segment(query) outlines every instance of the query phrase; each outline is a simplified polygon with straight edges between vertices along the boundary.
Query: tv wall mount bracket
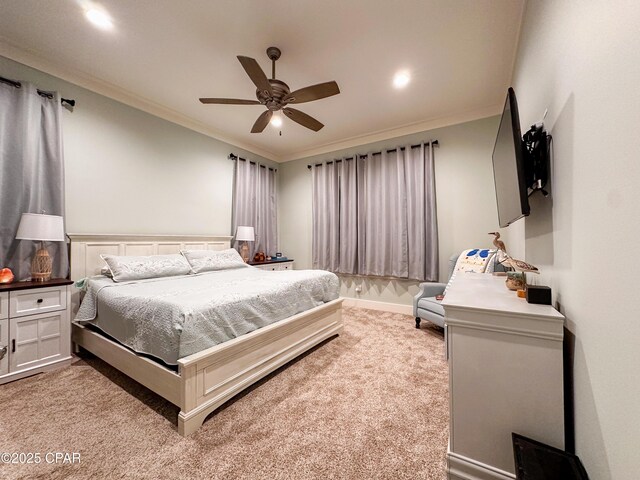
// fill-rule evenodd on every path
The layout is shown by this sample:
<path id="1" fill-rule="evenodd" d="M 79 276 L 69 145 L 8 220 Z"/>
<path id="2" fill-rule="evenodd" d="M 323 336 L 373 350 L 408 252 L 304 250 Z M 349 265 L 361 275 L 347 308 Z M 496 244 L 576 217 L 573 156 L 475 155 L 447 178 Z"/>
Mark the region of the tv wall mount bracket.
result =
<path id="1" fill-rule="evenodd" d="M 525 173 L 526 183 L 529 190 L 528 196 L 532 195 L 539 190 L 545 197 L 549 195 L 549 192 L 545 190 L 549 177 L 550 163 L 550 148 L 552 137 L 545 131 L 542 122 L 534 125 L 523 135 L 523 152 L 525 159 Z"/>

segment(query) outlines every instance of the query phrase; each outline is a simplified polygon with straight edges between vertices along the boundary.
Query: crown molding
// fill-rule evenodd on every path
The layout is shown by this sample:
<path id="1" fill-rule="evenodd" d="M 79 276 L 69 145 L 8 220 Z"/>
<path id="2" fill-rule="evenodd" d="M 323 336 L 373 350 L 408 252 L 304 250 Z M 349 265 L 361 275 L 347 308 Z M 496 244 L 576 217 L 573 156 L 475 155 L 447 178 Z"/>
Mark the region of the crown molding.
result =
<path id="1" fill-rule="evenodd" d="M 171 109 L 69 66 L 50 61 L 39 54 L 14 45 L 7 39 L 0 35 L 0 55 L 68 82 L 191 130 L 248 151 L 277 163 L 287 162 L 385 140 L 475 120 L 499 114 L 502 110 L 502 103 L 443 117 L 434 118 L 402 126 L 356 136 L 281 155 L 242 141 L 218 131 L 201 122 L 195 120 Z"/>
<path id="2" fill-rule="evenodd" d="M 69 66 L 47 60 L 37 53 L 13 45 L 4 37 L 0 36 L 0 55 L 20 63 L 122 103 L 191 130 L 251 152 L 255 154 L 276 162 L 280 161 L 279 157 L 275 154 L 251 144 L 246 143 L 213 129 L 202 122 L 196 121 L 180 113 L 100 79 Z"/>
<path id="3" fill-rule="evenodd" d="M 435 118 L 385 130 L 352 137 L 342 140 L 317 146 L 310 149 L 303 150 L 287 155 L 280 157 L 279 162 L 287 162 L 336 151 L 341 150 L 421 132 L 476 120 L 493 116 L 501 113 L 503 107 L 502 103 L 489 106 L 448 116 Z"/>

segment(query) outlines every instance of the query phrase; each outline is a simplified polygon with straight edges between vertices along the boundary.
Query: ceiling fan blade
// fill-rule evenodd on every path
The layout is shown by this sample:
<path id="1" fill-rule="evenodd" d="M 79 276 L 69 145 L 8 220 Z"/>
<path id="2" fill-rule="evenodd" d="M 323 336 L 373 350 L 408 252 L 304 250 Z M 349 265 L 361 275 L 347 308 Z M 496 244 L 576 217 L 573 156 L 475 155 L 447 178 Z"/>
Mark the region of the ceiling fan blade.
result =
<path id="1" fill-rule="evenodd" d="M 316 132 L 323 128 L 324 125 L 320 122 L 312 117 L 298 110 L 291 108 L 287 107 L 283 109 L 284 114 L 292 120 L 309 129 L 316 131 Z"/>
<path id="2" fill-rule="evenodd" d="M 284 97 L 283 101 L 294 104 L 303 103 L 320 99 L 335 95 L 340 93 L 339 87 L 335 81 L 331 81 L 303 88 L 290 93 Z"/>
<path id="3" fill-rule="evenodd" d="M 241 105 L 258 105 L 261 103 L 256 100 L 232 99 L 224 98 L 199 98 L 200 102 L 204 104 L 218 104 Z"/>
<path id="4" fill-rule="evenodd" d="M 273 96 L 273 90 L 264 72 L 255 59 L 243 56 L 237 56 L 238 59 L 248 75 L 259 90 L 266 91 L 269 96 Z"/>
<path id="5" fill-rule="evenodd" d="M 252 128 L 251 133 L 261 133 L 265 129 L 269 122 L 273 114 L 272 110 L 267 110 L 260 115 L 254 124 Z"/>

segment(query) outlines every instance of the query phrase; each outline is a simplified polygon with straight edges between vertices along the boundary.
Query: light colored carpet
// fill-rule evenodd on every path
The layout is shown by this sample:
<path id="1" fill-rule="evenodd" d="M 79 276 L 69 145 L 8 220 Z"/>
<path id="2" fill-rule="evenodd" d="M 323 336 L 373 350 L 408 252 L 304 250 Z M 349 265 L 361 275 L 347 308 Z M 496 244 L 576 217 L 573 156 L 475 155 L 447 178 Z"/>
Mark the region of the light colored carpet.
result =
<path id="1" fill-rule="evenodd" d="M 0 452 L 80 452 L 81 462 L 75 465 L 0 465 L 0 478 L 83 478 L 336 479 L 443 479 L 448 431 L 448 374 L 444 357 L 442 332 L 426 323 L 417 331 L 412 317 L 369 310 L 345 308 L 345 333 L 328 341 L 274 373 L 212 414 L 197 433 L 185 439 L 177 434 L 177 408 L 94 357 L 87 356 L 70 367 L 0 386 Z"/>

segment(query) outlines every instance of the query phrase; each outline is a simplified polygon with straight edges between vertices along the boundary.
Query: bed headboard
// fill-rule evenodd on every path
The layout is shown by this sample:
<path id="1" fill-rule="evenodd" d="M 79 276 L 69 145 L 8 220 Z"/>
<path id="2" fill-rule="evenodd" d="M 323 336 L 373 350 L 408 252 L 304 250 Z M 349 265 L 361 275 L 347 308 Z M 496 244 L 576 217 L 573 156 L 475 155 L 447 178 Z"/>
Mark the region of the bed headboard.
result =
<path id="1" fill-rule="evenodd" d="M 125 234 L 68 234 L 71 241 L 70 268 L 71 279 L 75 281 L 88 276 L 98 275 L 105 264 L 99 255 L 104 254 L 132 256 L 136 256 L 179 253 L 181 249 L 200 250 L 222 250 L 230 247 L 231 236 L 185 235 L 147 235 Z M 72 288 L 71 302 L 72 318 L 77 311 L 80 303 L 81 292 L 75 288 Z"/>
<path id="2" fill-rule="evenodd" d="M 85 277 L 99 274 L 101 269 L 105 264 L 99 255 L 104 254 L 130 256 L 145 255 L 170 254 L 179 253 L 181 249 L 200 250 L 222 250 L 230 247 L 231 236 L 185 235 L 152 235 L 108 234 L 69 234 L 71 241 L 70 271 L 71 279 L 75 281 Z"/>

